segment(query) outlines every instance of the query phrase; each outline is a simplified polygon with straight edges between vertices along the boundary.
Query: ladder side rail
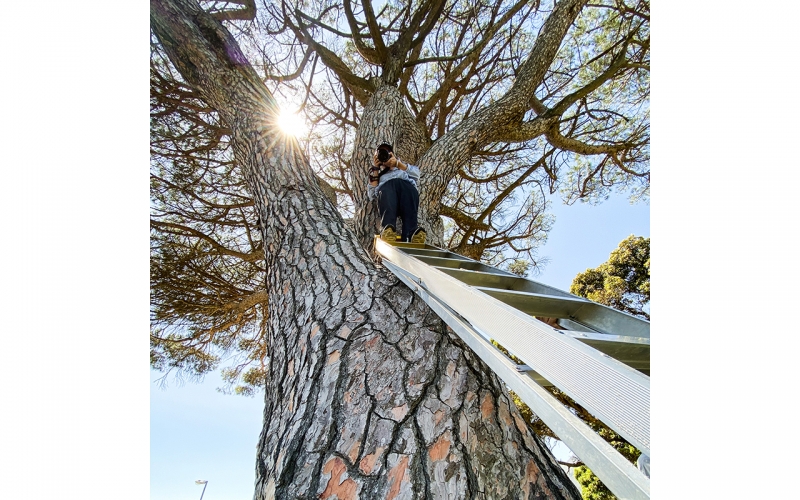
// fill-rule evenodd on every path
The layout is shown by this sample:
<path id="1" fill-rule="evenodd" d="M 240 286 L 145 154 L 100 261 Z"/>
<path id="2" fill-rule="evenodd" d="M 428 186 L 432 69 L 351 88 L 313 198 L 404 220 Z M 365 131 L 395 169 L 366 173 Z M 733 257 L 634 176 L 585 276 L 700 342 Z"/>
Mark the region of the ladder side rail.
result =
<path id="1" fill-rule="evenodd" d="M 384 261 L 385 266 L 389 269 L 426 302 L 495 374 L 528 405 L 531 409 L 603 482 L 617 497 L 637 500 L 650 498 L 650 481 L 624 457 L 529 376 L 519 372 L 519 367 L 490 343 L 483 334 L 459 317 L 459 315 L 437 297 L 426 290 L 422 281 L 389 261 Z"/>

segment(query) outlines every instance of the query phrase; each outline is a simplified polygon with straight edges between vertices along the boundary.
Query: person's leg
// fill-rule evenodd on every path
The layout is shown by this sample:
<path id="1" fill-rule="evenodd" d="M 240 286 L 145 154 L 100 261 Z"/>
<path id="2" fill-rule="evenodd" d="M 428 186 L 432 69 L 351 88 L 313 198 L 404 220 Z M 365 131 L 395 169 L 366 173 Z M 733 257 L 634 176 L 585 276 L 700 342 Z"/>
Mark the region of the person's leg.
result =
<path id="1" fill-rule="evenodd" d="M 417 228 L 417 221 L 419 198 L 418 192 L 414 186 L 407 181 L 400 181 L 402 186 L 399 195 L 399 213 L 402 219 L 402 236 L 401 241 L 406 242 L 410 242 L 412 236 Z"/>
<path id="2" fill-rule="evenodd" d="M 388 181 L 378 189 L 377 196 L 379 212 L 381 219 L 381 229 L 389 225 L 396 227 L 398 201 L 397 190 L 395 186 L 397 180 L 393 179 Z"/>

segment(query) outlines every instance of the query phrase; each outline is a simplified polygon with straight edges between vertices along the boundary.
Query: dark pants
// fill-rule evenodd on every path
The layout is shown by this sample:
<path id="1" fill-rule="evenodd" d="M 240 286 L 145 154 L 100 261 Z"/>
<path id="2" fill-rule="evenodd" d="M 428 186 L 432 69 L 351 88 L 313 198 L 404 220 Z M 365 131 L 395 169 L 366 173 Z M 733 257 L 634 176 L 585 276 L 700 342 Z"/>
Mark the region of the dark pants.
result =
<path id="1" fill-rule="evenodd" d="M 417 189 L 408 181 L 401 179 L 390 179 L 378 189 L 377 196 L 379 210 L 382 220 L 382 228 L 389 224 L 397 228 L 396 220 L 399 215 L 402 221 L 402 241 L 410 241 L 412 234 L 417 228 L 417 219 L 419 196 Z"/>

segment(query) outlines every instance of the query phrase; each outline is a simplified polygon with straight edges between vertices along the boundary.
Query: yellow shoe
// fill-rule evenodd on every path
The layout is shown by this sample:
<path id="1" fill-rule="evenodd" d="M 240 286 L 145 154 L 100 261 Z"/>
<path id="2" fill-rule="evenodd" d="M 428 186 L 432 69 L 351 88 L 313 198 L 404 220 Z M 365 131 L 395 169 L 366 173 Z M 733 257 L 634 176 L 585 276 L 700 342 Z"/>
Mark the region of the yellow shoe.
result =
<path id="1" fill-rule="evenodd" d="M 389 243 L 394 244 L 398 240 L 398 236 L 393 225 L 389 224 L 384 227 L 380 235 L 380 239 Z"/>
<path id="2" fill-rule="evenodd" d="M 411 238 L 411 243 L 416 244 L 424 244 L 426 239 L 426 231 L 422 228 L 417 228 L 413 234 Z"/>

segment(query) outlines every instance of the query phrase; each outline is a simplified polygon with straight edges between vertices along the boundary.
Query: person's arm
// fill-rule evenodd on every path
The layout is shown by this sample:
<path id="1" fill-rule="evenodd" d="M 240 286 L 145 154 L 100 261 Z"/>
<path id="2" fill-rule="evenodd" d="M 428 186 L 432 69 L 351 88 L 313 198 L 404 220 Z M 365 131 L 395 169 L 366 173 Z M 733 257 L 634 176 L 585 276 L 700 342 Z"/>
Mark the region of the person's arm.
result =
<path id="1" fill-rule="evenodd" d="M 414 180 L 415 183 L 419 184 L 420 179 L 420 175 L 421 173 L 419 167 L 412 165 L 409 164 L 407 169 L 406 172 L 410 178 Z"/>
<path id="2" fill-rule="evenodd" d="M 414 165 L 408 164 L 392 153 L 388 162 L 387 163 L 390 167 L 394 167 L 400 170 L 405 171 L 411 180 L 417 185 L 419 184 L 420 175 L 420 171 L 418 167 Z"/>
<path id="3" fill-rule="evenodd" d="M 420 171 L 419 167 L 410 164 L 406 164 L 398 159 L 398 168 L 405 171 L 409 178 L 418 186 L 420 181 Z"/>

